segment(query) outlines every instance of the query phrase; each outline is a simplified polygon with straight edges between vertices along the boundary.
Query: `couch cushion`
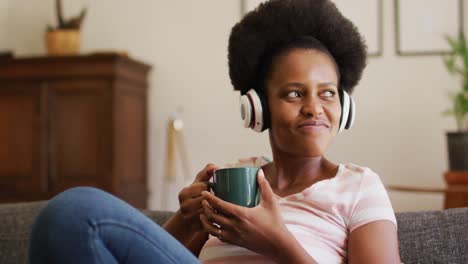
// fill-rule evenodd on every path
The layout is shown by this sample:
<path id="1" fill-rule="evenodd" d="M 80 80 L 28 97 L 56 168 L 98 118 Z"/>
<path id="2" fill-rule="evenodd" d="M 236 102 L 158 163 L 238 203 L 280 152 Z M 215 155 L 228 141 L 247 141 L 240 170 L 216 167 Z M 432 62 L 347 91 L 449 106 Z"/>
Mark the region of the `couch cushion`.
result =
<path id="1" fill-rule="evenodd" d="M 143 210 L 143 213 L 155 222 L 160 225 L 162 225 L 175 213 L 168 211 L 159 211 Z"/>
<path id="2" fill-rule="evenodd" d="M 468 263 L 468 208 L 456 208 L 440 211 L 416 212 L 397 213 L 398 233 L 401 259 L 403 263 Z"/>
<path id="3" fill-rule="evenodd" d="M 34 218 L 40 209 L 44 206 L 45 202 L 31 202 L 27 203 L 4 204 L 0 205 L 0 264 L 27 263 L 27 254 L 29 242 L 30 229 Z"/>

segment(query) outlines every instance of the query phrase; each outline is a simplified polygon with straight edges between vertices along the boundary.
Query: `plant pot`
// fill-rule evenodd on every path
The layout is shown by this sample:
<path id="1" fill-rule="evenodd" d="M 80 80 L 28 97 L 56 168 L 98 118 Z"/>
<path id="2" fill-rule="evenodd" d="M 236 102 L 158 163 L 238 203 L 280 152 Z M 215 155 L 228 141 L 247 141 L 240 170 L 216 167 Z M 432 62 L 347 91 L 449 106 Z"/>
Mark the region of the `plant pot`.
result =
<path id="1" fill-rule="evenodd" d="M 447 132 L 447 144 L 448 148 L 449 166 L 450 171 L 468 171 L 468 132 Z"/>
<path id="2" fill-rule="evenodd" d="M 75 55 L 79 53 L 80 47 L 80 30 L 55 30 L 53 31 L 48 31 L 46 34 L 46 43 L 47 51 L 48 55 L 56 56 L 65 55 Z"/>
<path id="3" fill-rule="evenodd" d="M 468 187 L 468 171 L 449 171 L 444 173 L 445 182 L 449 185 L 467 185 Z"/>

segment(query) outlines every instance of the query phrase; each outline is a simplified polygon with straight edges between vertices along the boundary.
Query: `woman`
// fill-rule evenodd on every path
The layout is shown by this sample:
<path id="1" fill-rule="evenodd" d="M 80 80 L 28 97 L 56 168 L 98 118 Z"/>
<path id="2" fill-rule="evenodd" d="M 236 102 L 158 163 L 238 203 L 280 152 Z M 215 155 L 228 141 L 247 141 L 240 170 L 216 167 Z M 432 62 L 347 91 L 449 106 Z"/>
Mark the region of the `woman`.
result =
<path id="1" fill-rule="evenodd" d="M 67 191 L 54 198 L 40 213 L 33 227 L 30 257 L 33 263 L 197 263 L 342 263 L 400 263 L 395 215 L 379 177 L 372 170 L 352 164 L 335 164 L 324 156 L 327 148 L 339 131 L 352 126 L 354 115 L 354 102 L 349 95 L 359 80 L 365 64 L 366 50 L 358 31 L 328 0 L 271 0 L 245 16 L 232 30 L 229 42 L 229 63 L 230 75 L 234 88 L 242 93 L 243 118 L 246 126 L 258 132 L 268 129 L 273 156 L 272 163 L 260 158 L 249 160 L 262 167 L 258 174 L 258 181 L 262 194 L 262 202 L 254 208 L 245 208 L 222 201 L 208 191 L 208 182 L 217 166 L 210 164 L 198 173 L 193 184 L 183 189 L 179 194 L 180 208 L 166 223 L 163 230 L 137 211 L 109 194 L 90 188 L 78 188 Z"/>

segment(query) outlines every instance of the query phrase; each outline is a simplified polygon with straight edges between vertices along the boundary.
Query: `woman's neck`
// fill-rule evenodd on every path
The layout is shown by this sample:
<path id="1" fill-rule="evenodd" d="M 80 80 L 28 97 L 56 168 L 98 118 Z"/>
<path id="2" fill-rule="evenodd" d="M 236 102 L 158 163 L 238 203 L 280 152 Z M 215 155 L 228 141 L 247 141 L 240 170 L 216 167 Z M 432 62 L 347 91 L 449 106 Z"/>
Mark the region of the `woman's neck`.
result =
<path id="1" fill-rule="evenodd" d="M 302 157 L 292 156 L 287 153 L 274 152 L 273 153 L 274 162 L 269 164 L 265 169 L 265 173 L 268 180 L 273 189 L 282 192 L 287 192 L 287 190 L 303 189 L 311 185 L 320 180 L 332 177 L 336 174 L 337 165 L 329 161 L 324 156 L 314 157 Z"/>

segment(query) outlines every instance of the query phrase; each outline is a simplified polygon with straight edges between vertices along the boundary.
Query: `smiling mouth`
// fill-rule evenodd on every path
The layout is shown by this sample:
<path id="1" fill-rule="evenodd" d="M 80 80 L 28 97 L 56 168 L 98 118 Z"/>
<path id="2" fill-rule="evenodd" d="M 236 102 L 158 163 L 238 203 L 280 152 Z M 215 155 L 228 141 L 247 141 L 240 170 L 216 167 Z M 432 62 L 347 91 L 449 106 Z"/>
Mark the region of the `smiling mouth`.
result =
<path id="1" fill-rule="evenodd" d="M 322 121 L 308 121 L 310 122 L 305 122 L 298 126 L 300 127 L 297 128 L 329 128 L 330 126 L 324 122 Z"/>
<path id="2" fill-rule="evenodd" d="M 305 125 L 301 126 L 297 129 L 303 133 L 311 133 L 322 132 L 328 129 L 329 128 L 325 125 Z"/>
<path id="3" fill-rule="evenodd" d="M 324 125 L 302 125 L 298 127 L 301 128 L 318 128 L 322 127 L 324 128 L 328 128 L 328 126 Z"/>

